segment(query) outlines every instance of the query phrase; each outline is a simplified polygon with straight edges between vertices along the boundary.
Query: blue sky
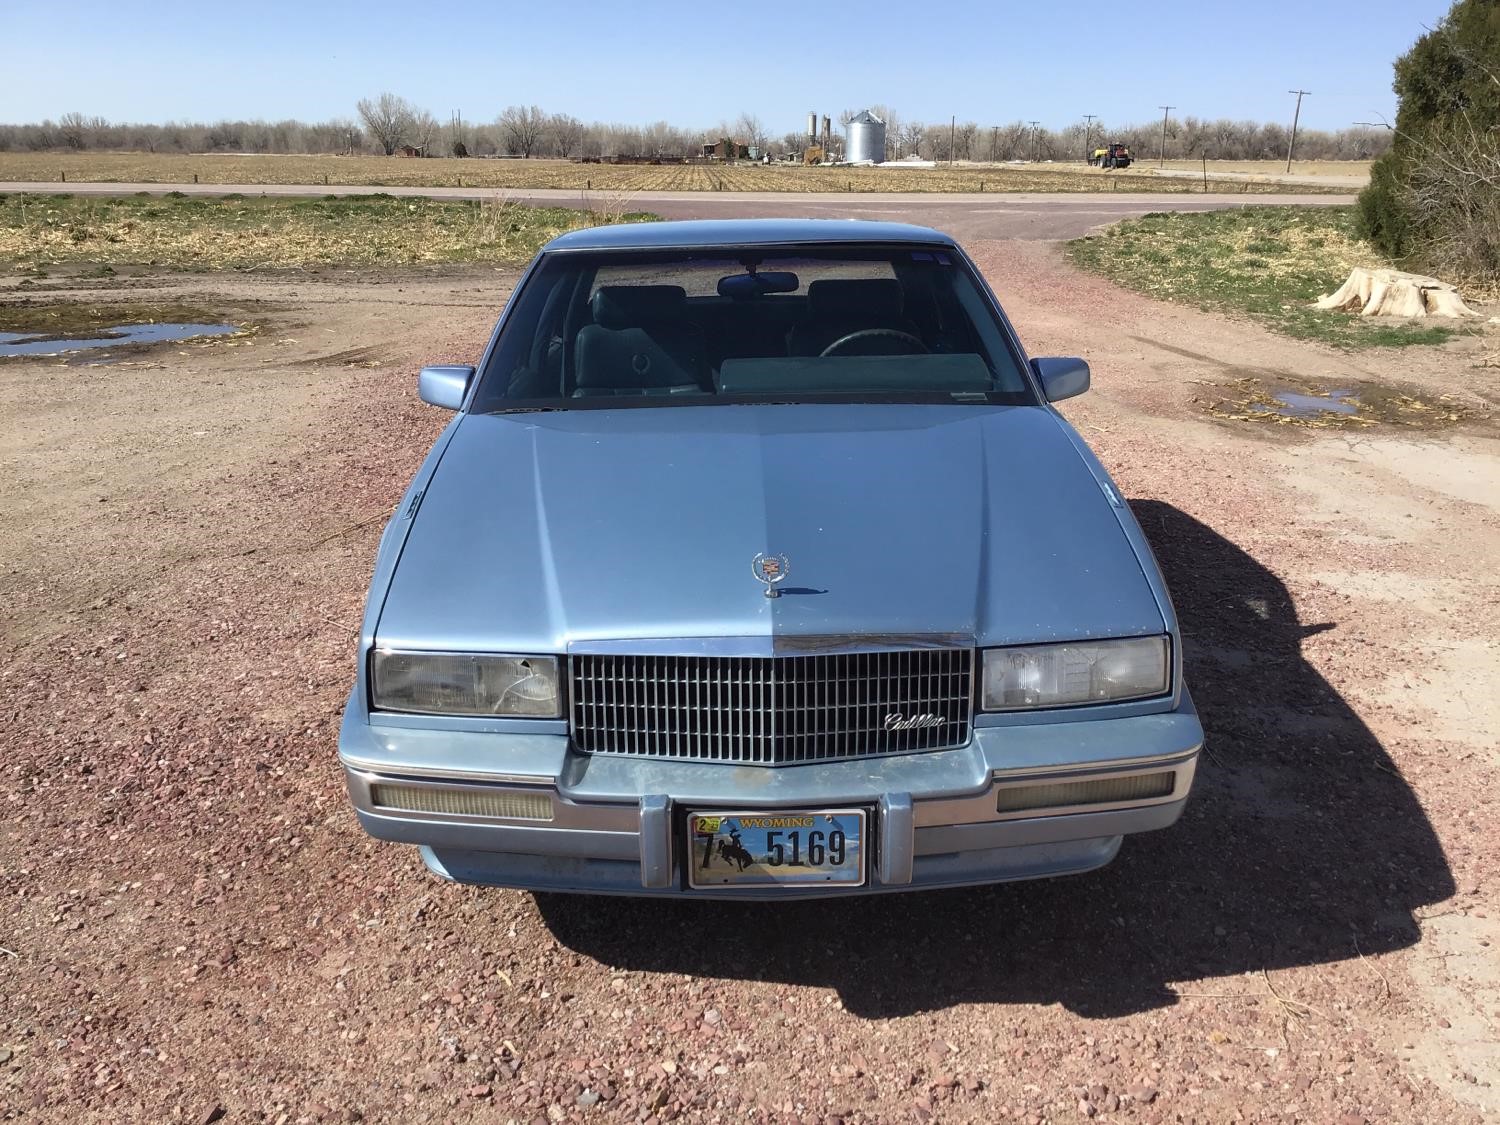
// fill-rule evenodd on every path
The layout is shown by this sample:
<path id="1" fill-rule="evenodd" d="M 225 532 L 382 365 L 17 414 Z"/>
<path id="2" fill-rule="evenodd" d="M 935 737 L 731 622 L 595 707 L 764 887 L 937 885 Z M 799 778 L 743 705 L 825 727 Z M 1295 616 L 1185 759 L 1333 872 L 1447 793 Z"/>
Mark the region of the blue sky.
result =
<path id="1" fill-rule="evenodd" d="M 1290 117 L 1293 87 L 1313 91 L 1302 107 L 1305 125 L 1333 129 L 1394 114 L 1390 62 L 1449 8 L 1448 0 L 1300 0 L 1035 3 L 951 0 L 778 3 L 667 0 L 534 2 L 291 3 L 269 0 L 259 3 L 0 0 L 0 121 L 25 122 L 75 111 L 119 121 L 352 116 L 357 99 L 389 88 L 446 119 L 455 108 L 470 120 L 491 120 L 508 104 L 529 103 L 584 119 L 710 127 L 751 110 L 774 135 L 800 129 L 805 116 L 884 102 L 908 118 L 941 121 L 953 114 L 985 124 L 1032 118 L 1058 128 L 1093 112 L 1114 125 L 1152 119 L 1170 102 L 1176 115 L 1280 120 Z"/>

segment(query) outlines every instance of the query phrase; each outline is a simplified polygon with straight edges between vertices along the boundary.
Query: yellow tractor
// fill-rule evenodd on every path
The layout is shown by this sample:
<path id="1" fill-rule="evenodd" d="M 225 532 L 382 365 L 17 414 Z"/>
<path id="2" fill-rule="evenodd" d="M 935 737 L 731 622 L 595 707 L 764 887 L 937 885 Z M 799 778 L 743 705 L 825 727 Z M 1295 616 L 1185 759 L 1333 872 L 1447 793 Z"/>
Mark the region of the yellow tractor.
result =
<path id="1" fill-rule="evenodd" d="M 1128 167 L 1133 160 L 1127 145 L 1120 143 L 1111 143 L 1106 146 L 1095 149 L 1090 155 L 1089 164 L 1106 168 L 1117 168 L 1122 169 Z"/>

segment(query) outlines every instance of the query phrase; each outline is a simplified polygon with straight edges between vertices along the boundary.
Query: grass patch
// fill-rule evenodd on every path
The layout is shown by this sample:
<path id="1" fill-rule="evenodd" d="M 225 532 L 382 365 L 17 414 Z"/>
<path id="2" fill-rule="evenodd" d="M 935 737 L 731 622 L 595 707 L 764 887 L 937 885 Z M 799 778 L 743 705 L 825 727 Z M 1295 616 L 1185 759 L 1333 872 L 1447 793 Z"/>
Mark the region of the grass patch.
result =
<path id="1" fill-rule="evenodd" d="M 65 264 L 101 268 L 124 264 L 199 270 L 275 268 L 329 265 L 395 265 L 479 261 L 511 264 L 528 261 L 542 244 L 563 231 L 614 221 L 644 221 L 653 216 L 532 207 L 500 200 L 470 201 L 403 199 L 377 195 L 325 199 L 204 197 L 173 194 L 163 197 L 66 197 L 20 194 L 0 197 L 0 259 L 30 270 Z"/>
<path id="2" fill-rule="evenodd" d="M 1315 310 L 1313 300 L 1338 288 L 1355 266 L 1377 267 L 1389 265 L 1369 244 L 1356 237 L 1352 207 L 1269 207 L 1194 213 L 1156 213 L 1119 223 L 1100 234 L 1068 243 L 1067 254 L 1073 263 L 1142 293 L 1215 311 L 1245 314 L 1284 334 L 1344 348 L 1428 345 L 1442 343 L 1458 333 L 1454 328 L 1406 322 L 1383 323 L 1351 313 Z"/>
<path id="3" fill-rule="evenodd" d="M 927 168 L 773 165 L 603 165 L 548 159 L 408 159 L 399 157 L 315 155 L 195 155 L 132 153 L 0 152 L 0 181 L 143 183 L 168 184 L 293 184 L 353 186 L 446 186 L 520 190 L 553 189 L 622 193 L 657 190 L 815 192 L 1203 192 L 1203 184 L 1191 178 L 1157 176 L 1155 169 L 1142 166 L 1118 173 L 1079 164 L 958 166 Z M 1216 181 L 1209 186 L 1215 191 L 1256 193 L 1350 191 L 1347 187 Z"/>

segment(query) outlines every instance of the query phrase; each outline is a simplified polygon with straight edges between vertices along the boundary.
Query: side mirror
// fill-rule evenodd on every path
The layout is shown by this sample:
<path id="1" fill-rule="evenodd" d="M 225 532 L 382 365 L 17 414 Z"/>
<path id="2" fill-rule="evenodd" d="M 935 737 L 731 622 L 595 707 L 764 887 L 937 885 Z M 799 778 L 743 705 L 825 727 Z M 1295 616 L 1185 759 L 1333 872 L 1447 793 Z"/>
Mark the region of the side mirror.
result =
<path id="1" fill-rule="evenodd" d="M 425 403 L 451 410 L 458 410 L 462 404 L 470 381 L 475 373 L 475 367 L 467 365 L 435 365 L 423 367 L 419 375 L 419 396 Z"/>
<path id="2" fill-rule="evenodd" d="M 1090 387 L 1090 370 L 1087 361 L 1074 357 L 1045 357 L 1031 359 L 1031 368 L 1041 384 L 1045 396 L 1049 402 L 1057 402 L 1083 393 Z"/>

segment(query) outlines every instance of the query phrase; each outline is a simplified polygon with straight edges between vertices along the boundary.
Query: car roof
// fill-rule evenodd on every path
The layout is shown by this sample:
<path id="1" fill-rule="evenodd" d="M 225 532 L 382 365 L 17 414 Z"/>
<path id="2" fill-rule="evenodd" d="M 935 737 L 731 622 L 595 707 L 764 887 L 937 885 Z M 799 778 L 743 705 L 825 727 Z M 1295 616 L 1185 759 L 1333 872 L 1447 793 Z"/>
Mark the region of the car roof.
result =
<path id="1" fill-rule="evenodd" d="M 955 246 L 953 237 L 927 227 L 900 223 L 831 219 L 730 219 L 625 223 L 571 231 L 551 240 L 544 251 L 587 250 L 710 248 L 722 246 L 805 244 L 895 243 Z"/>

